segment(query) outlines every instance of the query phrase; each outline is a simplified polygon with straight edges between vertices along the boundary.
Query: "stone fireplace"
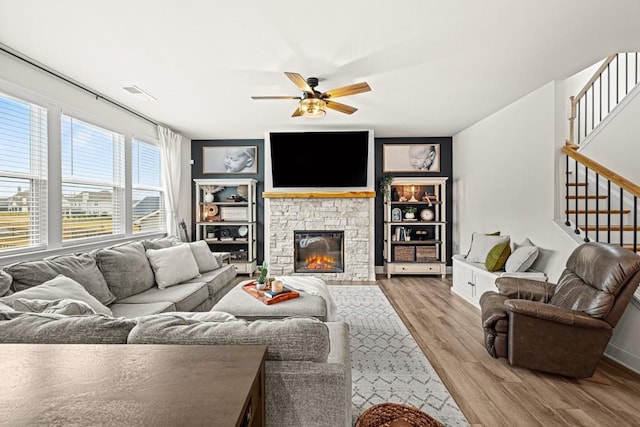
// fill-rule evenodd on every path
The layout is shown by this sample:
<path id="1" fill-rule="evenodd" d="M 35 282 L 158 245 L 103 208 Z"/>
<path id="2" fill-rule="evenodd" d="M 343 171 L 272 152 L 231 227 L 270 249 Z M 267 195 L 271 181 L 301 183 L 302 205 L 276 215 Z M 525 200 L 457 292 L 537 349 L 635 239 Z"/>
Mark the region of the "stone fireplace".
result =
<path id="1" fill-rule="evenodd" d="M 318 231 L 296 230 L 294 233 L 294 272 L 299 273 L 340 273 L 344 272 L 344 251 L 343 247 L 344 231 L 329 230 L 327 231 Z"/>
<path id="2" fill-rule="evenodd" d="M 265 258 L 269 263 L 269 274 L 275 276 L 312 274 L 325 280 L 342 281 L 375 281 L 374 260 L 374 192 L 296 193 L 273 193 L 265 192 Z M 304 248 L 326 246 L 318 239 L 322 231 L 333 238 L 342 233 L 342 267 L 320 268 L 296 267 L 296 262 L 300 262 L 296 253 L 296 232 L 300 239 L 308 239 Z"/>

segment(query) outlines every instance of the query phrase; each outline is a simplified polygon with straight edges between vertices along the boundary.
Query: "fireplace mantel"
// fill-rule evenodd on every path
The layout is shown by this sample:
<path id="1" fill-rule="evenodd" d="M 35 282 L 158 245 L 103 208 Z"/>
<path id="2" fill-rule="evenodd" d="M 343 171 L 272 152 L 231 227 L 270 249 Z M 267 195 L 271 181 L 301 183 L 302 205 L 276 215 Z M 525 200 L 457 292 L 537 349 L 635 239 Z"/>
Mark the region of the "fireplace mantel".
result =
<path id="1" fill-rule="evenodd" d="M 263 198 L 270 198 L 274 199 L 281 198 L 303 198 L 307 199 L 324 198 L 375 198 L 375 191 L 335 191 L 333 192 L 263 192 Z"/>

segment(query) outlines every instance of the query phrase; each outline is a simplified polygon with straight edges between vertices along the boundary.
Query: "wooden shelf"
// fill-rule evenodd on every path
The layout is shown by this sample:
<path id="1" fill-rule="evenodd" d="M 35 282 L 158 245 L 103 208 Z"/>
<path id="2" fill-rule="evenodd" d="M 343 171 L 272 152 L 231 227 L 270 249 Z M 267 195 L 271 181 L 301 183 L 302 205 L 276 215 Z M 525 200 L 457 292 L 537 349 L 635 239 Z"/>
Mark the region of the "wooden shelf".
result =
<path id="1" fill-rule="evenodd" d="M 375 191 L 338 191 L 332 192 L 263 192 L 263 198 L 375 198 Z"/>

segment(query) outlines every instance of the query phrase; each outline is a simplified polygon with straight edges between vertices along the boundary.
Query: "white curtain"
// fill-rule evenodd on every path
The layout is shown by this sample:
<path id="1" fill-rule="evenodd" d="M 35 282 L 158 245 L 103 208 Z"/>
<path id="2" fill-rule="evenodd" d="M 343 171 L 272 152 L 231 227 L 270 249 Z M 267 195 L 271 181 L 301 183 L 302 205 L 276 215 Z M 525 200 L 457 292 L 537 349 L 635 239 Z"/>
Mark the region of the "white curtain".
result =
<path id="1" fill-rule="evenodd" d="M 182 136 L 160 125 L 157 126 L 162 159 L 162 182 L 164 193 L 165 209 L 167 217 L 167 232 L 169 236 L 179 236 L 179 230 L 177 210 L 178 206 L 179 192 L 181 180 L 181 150 Z"/>

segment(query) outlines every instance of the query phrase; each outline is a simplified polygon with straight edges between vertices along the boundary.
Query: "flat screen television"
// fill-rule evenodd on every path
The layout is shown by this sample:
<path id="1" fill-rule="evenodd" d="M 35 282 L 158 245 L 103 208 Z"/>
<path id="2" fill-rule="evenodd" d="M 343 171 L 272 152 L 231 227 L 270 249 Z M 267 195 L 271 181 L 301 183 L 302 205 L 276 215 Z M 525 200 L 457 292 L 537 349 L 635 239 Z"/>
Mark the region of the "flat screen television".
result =
<path id="1" fill-rule="evenodd" d="M 367 187 L 369 152 L 369 131 L 332 131 L 330 132 L 269 132 L 270 145 L 272 184 L 274 188 L 319 187 Z"/>

